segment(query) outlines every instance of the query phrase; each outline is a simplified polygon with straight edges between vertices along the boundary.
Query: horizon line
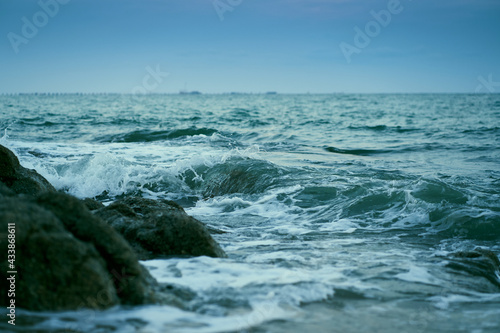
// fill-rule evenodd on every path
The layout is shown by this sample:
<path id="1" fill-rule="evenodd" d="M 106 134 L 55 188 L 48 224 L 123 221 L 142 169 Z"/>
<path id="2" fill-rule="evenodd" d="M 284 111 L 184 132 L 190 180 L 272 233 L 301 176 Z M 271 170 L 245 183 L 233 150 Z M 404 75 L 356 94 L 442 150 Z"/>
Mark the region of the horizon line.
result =
<path id="1" fill-rule="evenodd" d="M 334 95 L 351 95 L 355 94 L 360 95 L 373 95 L 410 94 L 414 95 L 423 94 L 445 94 L 478 95 L 491 95 L 500 94 L 500 92 L 279 92 L 275 91 L 261 92 L 214 92 L 206 93 L 198 91 L 194 91 L 192 92 L 159 92 L 157 93 L 153 92 L 145 94 L 124 93 L 118 92 L 0 92 L 0 96 L 19 95 L 118 95 L 129 96 L 144 97 L 158 95 L 185 95 L 189 96 L 198 95 L 256 95 Z"/>

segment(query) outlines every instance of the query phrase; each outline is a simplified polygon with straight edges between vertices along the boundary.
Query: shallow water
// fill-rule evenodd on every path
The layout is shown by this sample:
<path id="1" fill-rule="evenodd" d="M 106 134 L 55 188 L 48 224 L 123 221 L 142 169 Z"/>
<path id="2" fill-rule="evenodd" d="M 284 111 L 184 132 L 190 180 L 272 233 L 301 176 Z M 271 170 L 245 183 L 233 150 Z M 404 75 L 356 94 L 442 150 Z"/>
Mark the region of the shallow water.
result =
<path id="1" fill-rule="evenodd" d="M 0 96 L 0 143 L 14 150 L 24 166 L 34 168 L 56 186 L 78 197 L 95 197 L 106 203 L 123 196 L 138 195 L 176 200 L 194 217 L 228 233 L 213 235 L 228 254 L 228 260 L 205 257 L 143 261 L 157 279 L 188 289 L 193 293 L 183 310 L 167 306 L 119 307 L 100 312 L 18 313 L 17 331 L 142 332 L 498 332 L 500 325 L 500 272 L 478 260 L 453 257 L 449 254 L 481 247 L 500 254 L 500 95 L 336 95 L 154 95 L 139 97 L 116 95 Z M 0 329 L 12 329 L 1 322 Z"/>

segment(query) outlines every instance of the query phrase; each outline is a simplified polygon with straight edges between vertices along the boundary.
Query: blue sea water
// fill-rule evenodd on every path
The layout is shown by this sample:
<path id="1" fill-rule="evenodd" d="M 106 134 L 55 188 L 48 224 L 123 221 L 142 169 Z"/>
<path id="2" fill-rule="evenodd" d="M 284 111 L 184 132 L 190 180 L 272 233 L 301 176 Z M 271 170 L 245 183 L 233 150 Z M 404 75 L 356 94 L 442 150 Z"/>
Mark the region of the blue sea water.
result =
<path id="1" fill-rule="evenodd" d="M 349 332 L 500 332 L 500 271 L 477 260 L 453 257 L 453 253 L 481 248 L 500 254 L 500 95 L 459 94 L 363 95 L 340 94 L 324 95 L 64 95 L 0 95 L 0 143 L 15 151 L 24 167 L 34 168 L 58 188 L 81 198 L 92 197 L 106 203 L 122 197 L 135 195 L 175 200 L 200 221 L 227 232 L 213 236 L 229 255 L 227 259 L 201 257 L 146 261 L 142 262 L 158 280 L 191 289 L 195 296 L 181 309 L 169 306 L 119 307 L 99 312 L 86 310 L 57 313 L 18 312 L 17 331 L 44 332 Z M 13 329 L 1 323 L 0 329 Z"/>

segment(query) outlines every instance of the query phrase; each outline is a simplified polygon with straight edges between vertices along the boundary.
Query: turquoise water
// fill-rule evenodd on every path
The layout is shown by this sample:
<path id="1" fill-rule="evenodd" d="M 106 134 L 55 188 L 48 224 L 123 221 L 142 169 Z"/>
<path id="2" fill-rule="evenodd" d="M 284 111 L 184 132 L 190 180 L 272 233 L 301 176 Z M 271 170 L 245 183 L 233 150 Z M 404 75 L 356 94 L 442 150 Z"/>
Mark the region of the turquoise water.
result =
<path id="1" fill-rule="evenodd" d="M 80 197 L 94 197 L 104 202 L 131 195 L 175 200 L 185 207 L 187 212 L 209 225 L 228 232 L 214 236 L 228 254 L 228 260 L 203 257 L 142 262 L 158 280 L 189 288 L 194 294 L 182 310 L 166 306 L 115 308 L 103 312 L 19 313 L 26 331 L 164 332 L 498 332 L 500 327 L 500 271 L 480 262 L 452 257 L 452 253 L 482 248 L 500 254 L 500 95 L 338 95 L 160 95 L 140 96 L 114 95 L 0 96 L 0 143 L 14 150 L 23 165 L 37 170 L 58 188 Z"/>

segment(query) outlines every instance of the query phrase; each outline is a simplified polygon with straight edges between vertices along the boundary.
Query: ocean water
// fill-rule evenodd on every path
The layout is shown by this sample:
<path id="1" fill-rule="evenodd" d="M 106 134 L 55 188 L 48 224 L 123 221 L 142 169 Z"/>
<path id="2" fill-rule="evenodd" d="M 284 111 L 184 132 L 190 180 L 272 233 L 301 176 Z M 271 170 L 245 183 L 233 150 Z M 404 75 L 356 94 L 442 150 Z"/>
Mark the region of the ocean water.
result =
<path id="1" fill-rule="evenodd" d="M 173 199 L 185 207 L 187 212 L 209 225 L 227 232 L 213 236 L 229 255 L 227 259 L 203 257 L 146 261 L 142 262 L 158 280 L 189 289 L 193 297 L 185 302 L 183 309 L 168 306 L 118 307 L 99 312 L 86 310 L 54 313 L 19 311 L 15 331 L 44 332 L 469 332 L 500 332 L 500 271 L 478 261 L 455 258 L 452 253 L 482 248 L 500 254 L 500 95 L 346 95 L 116 95 L 67 95 L 34 95 L 0 96 L 0 143 L 15 151 L 24 166 L 36 169 L 56 187 L 81 198 L 94 197 L 105 203 L 130 195 Z M 13 330 L 2 320 L 0 330 Z"/>

